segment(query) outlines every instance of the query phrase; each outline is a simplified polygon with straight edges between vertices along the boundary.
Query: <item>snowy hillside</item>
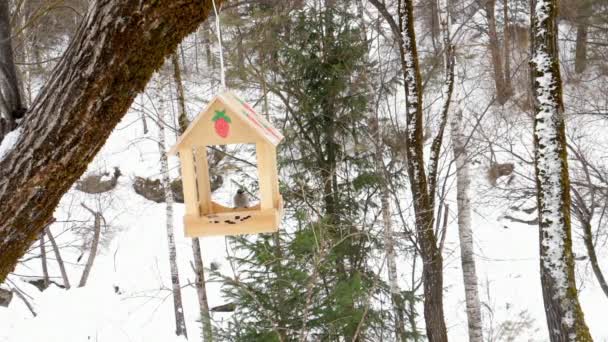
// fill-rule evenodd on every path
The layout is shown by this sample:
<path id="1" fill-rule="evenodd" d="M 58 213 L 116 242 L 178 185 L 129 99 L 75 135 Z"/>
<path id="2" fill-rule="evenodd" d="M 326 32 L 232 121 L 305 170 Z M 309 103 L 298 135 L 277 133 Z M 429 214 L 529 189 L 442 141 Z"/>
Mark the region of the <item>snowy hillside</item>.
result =
<path id="1" fill-rule="evenodd" d="M 112 233 L 107 246 L 103 247 L 96 260 L 87 286 L 66 291 L 54 285 L 43 292 L 22 280 L 41 275 L 39 258 L 33 259 L 19 266 L 8 281 L 23 291 L 38 316 L 34 317 L 22 300 L 15 298 L 8 308 L 0 308 L 0 317 L 3 327 L 0 333 L 0 341 L 12 342 L 41 340 L 51 342 L 102 341 L 125 342 L 130 341 L 163 342 L 184 340 L 175 336 L 170 277 L 165 229 L 165 205 L 149 201 L 133 192 L 131 182 L 133 175 L 159 177 L 158 149 L 155 142 L 143 140 L 131 144 L 132 136 L 142 136 L 141 125 L 131 124 L 138 118 L 134 112 L 125 117 L 91 167 L 91 171 L 119 166 L 124 174 L 115 190 L 109 193 L 92 196 L 73 190 L 65 196 L 55 218 L 91 222 L 90 214 L 79 206 L 81 201 L 94 206 L 100 202 Z M 538 276 L 537 227 L 501 220 L 505 208 L 498 205 L 494 207 L 478 206 L 474 214 L 475 243 L 482 301 L 487 305 L 488 321 L 498 338 L 505 322 L 510 321 L 519 334 L 518 341 L 525 336 L 527 341 L 546 341 L 543 304 Z M 446 311 L 450 337 L 455 341 L 464 341 L 467 336 L 456 221 L 451 218 L 446 241 L 445 266 Z M 195 289 L 190 285 L 193 281 L 191 241 L 183 236 L 182 225 L 183 205 L 176 204 L 174 225 L 188 334 L 196 339 L 202 332 Z M 608 327 L 604 323 L 605 301 L 585 262 L 578 262 L 581 298 L 587 321 L 597 341 L 608 341 Z M 225 258 L 230 249 L 223 237 L 201 238 L 204 266 L 209 269 L 211 261 L 220 265 L 224 274 L 231 276 L 232 272 Z M 81 274 L 85 257 L 78 263 L 82 251 L 74 247 L 61 249 L 71 282 L 76 284 Z M 75 238 L 67 229 L 69 224 L 55 223 L 52 227 L 59 245 L 69 245 Z M 210 307 L 226 304 L 220 293 L 220 284 L 211 280 L 207 286 Z M 53 281 L 62 284 L 60 274 L 53 257 L 49 256 L 49 271 Z M 481 180 L 481 188 L 486 189 L 484 170 L 478 167 L 473 178 Z M 220 325 L 230 318 L 227 314 L 213 313 L 214 323 Z M 472 194 L 473 198 L 483 198 L 483 192 Z"/>

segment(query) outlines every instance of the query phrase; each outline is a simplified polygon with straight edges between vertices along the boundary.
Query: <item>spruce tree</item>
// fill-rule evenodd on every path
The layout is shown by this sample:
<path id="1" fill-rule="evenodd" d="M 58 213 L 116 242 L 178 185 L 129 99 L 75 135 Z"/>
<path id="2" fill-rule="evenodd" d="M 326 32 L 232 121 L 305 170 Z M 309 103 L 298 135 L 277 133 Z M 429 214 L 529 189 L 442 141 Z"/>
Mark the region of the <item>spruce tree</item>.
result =
<path id="1" fill-rule="evenodd" d="M 263 79 L 278 107 L 288 114 L 276 125 L 283 128 L 285 136 L 279 153 L 282 173 L 290 177 L 283 177 L 282 192 L 286 205 L 286 217 L 278 235 L 234 238 L 231 243 L 236 252 L 232 261 L 238 270 L 236 279 L 215 273 L 224 281 L 224 295 L 237 304 L 232 323 L 219 333 L 222 340 L 239 341 L 293 341 L 297 340 L 334 341 L 346 339 L 356 341 L 377 339 L 381 336 L 394 336 L 388 311 L 379 309 L 378 303 L 390 301 L 389 287 L 379 275 L 377 255 L 381 235 L 374 225 L 380 215 L 369 214 L 378 211 L 377 202 L 379 181 L 374 164 L 374 155 L 366 117 L 370 104 L 368 80 L 364 75 L 367 65 L 368 44 L 362 38 L 356 17 L 344 2 L 318 7 L 310 6 L 285 8 L 271 21 L 264 21 L 256 11 L 256 25 L 239 27 L 248 46 L 256 38 L 260 40 L 248 58 L 266 62 L 265 66 L 271 73 Z M 272 36 L 251 34 L 246 31 L 267 32 L 260 23 L 273 26 Z M 248 70 L 251 76 L 258 70 Z"/>

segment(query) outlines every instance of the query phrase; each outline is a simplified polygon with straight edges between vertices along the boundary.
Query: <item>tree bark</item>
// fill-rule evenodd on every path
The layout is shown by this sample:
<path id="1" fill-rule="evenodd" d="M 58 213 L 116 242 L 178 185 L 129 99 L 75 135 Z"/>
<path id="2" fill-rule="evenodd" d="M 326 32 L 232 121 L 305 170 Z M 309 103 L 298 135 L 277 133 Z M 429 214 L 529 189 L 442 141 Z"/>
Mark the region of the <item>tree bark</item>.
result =
<path id="1" fill-rule="evenodd" d="M 583 239 L 592 269 L 600 286 L 607 298 L 608 296 L 608 284 L 600 267 L 595 248 L 592 226 L 592 222 L 594 213 L 593 208 L 595 204 L 594 195 L 595 197 L 595 190 L 592 190 L 590 195 L 591 199 L 591 202 L 589 206 L 585 203 L 585 199 L 580 194 L 577 190 L 573 188 L 572 191 L 574 198 L 572 205 L 574 215 L 581 224 L 583 232 Z M 583 166 L 586 174 L 589 175 L 586 166 Z M 585 162 L 577 155 L 583 164 Z"/>
<path id="2" fill-rule="evenodd" d="M 211 48 L 212 44 L 211 39 L 212 39 L 211 35 L 212 27 L 211 23 L 201 25 L 200 31 L 202 35 L 202 42 L 205 53 L 206 63 L 206 68 L 215 68 L 215 58 Z"/>
<path id="3" fill-rule="evenodd" d="M 473 244 L 473 234 L 471 224 L 471 207 L 469 193 L 471 179 L 469 174 L 468 161 L 468 155 L 466 147 L 467 138 L 464 134 L 462 123 L 462 111 L 458 111 L 455 115 L 451 122 L 451 131 L 453 146 L 453 152 L 456 165 L 456 183 L 458 214 L 458 219 L 460 250 L 465 292 L 465 299 L 467 315 L 469 339 L 470 342 L 483 342 L 481 307 L 478 292 L 478 280 L 477 278 Z"/>
<path id="4" fill-rule="evenodd" d="M 389 282 L 389 286 L 395 319 L 395 330 L 396 340 L 406 342 L 405 325 L 405 309 L 404 302 L 398 282 L 397 275 L 397 266 L 390 206 L 389 202 L 390 196 L 383 157 L 383 152 L 382 135 L 377 117 L 371 117 L 369 123 L 370 133 L 374 140 L 374 159 L 375 169 L 380 181 L 380 197 L 383 229 L 384 247 L 387 264 L 387 271 Z"/>
<path id="5" fill-rule="evenodd" d="M 145 86 L 152 74 L 185 36 L 193 31 L 208 15 L 212 7 L 212 0 L 169 0 L 147 1 L 100 0 L 93 2 L 68 48 L 54 70 L 48 82 L 34 101 L 21 126 L 23 131 L 14 147 L 0 162 L 0 274 L 1 283 L 26 250 L 38 237 L 62 196 L 82 174 L 130 106 L 134 98 Z M 217 6 L 223 1 L 215 0 Z"/>
<path id="6" fill-rule="evenodd" d="M 166 152 L 165 141 L 166 139 L 164 126 L 166 121 L 164 113 L 165 109 L 161 98 L 161 104 L 159 105 L 158 132 L 158 145 L 160 158 L 162 181 L 166 206 L 166 228 L 171 279 L 174 308 L 174 312 L 176 324 L 176 335 L 187 337 L 187 333 L 182 302 L 181 287 L 179 277 L 179 272 L 177 264 L 177 255 L 174 237 L 173 214 L 173 208 L 174 200 L 169 173 L 168 158 Z"/>
<path id="7" fill-rule="evenodd" d="M 434 216 L 434 211 L 427 181 L 424 164 L 423 114 L 422 109 L 421 78 L 419 69 L 414 25 L 413 10 L 414 3 L 410 0 L 404 0 L 399 9 L 399 42 L 402 67 L 405 83 L 405 93 L 407 102 L 406 121 L 406 143 L 407 167 L 415 214 L 417 237 L 423 262 L 424 314 L 428 339 L 432 342 L 443 342 L 448 341 L 443 309 L 443 260 L 433 228 Z"/>
<path id="8" fill-rule="evenodd" d="M 207 297 L 206 288 L 204 268 L 200 243 L 199 238 L 192 238 L 192 247 L 194 263 L 194 270 L 196 278 L 195 283 L 203 328 L 203 340 L 206 342 L 213 342 L 213 333 L 211 319 Z M 172 62 L 174 70 L 174 79 L 176 86 L 178 105 L 179 110 L 178 115 L 179 133 L 182 134 L 186 131 L 190 122 L 188 118 L 185 103 L 185 93 L 182 81 L 179 59 L 175 52 L 172 56 Z"/>
<path id="9" fill-rule="evenodd" d="M 503 32 L 503 45 L 504 49 L 503 53 L 504 63 L 504 78 L 505 96 L 510 97 L 513 93 L 511 73 L 511 41 L 509 27 L 509 4 L 508 0 L 503 0 L 503 15 L 504 19 Z"/>
<path id="10" fill-rule="evenodd" d="M 92 239 L 88 258 L 79 283 L 78 287 L 84 287 L 86 284 L 96 256 L 100 238 L 101 230 L 102 213 L 94 211 L 86 206 L 87 205 L 82 204 L 82 206 L 90 212 L 94 217 L 94 230 L 93 239 Z"/>
<path id="11" fill-rule="evenodd" d="M 177 52 L 174 52 L 171 57 L 174 72 L 173 74 L 176 87 L 176 91 L 178 104 L 179 113 L 178 117 L 178 121 L 180 129 L 180 133 L 184 133 L 190 123 L 187 114 L 185 100 L 185 93 L 183 85 L 180 66 L 179 59 Z"/>
<path id="12" fill-rule="evenodd" d="M 16 126 L 15 120 L 22 117 L 23 113 L 21 97 L 13 53 L 9 7 L 9 1 L 0 1 L 0 109 L 2 116 L 4 131 L 0 133 L 0 142 L 5 135 Z"/>
<path id="13" fill-rule="evenodd" d="M 40 236 L 39 241 L 40 245 L 41 261 L 42 270 L 43 274 L 43 288 L 45 289 L 49 287 L 50 281 L 48 270 L 48 267 L 46 249 L 44 236 L 44 232 Z"/>
<path id="14" fill-rule="evenodd" d="M 491 55 L 491 61 L 493 68 L 494 77 L 496 92 L 496 99 L 499 104 L 503 105 L 508 99 L 506 92 L 503 67 L 502 59 L 500 53 L 500 48 L 496 26 L 495 11 L 495 6 L 496 0 L 485 0 L 486 18 L 488 22 L 489 48 Z"/>
<path id="15" fill-rule="evenodd" d="M 531 3 L 532 54 L 531 69 L 535 101 L 534 138 L 534 152 L 539 218 L 540 271 L 544 302 L 549 334 L 551 342 L 572 341 L 592 341 L 578 298 L 574 269 L 575 265 L 572 250 L 570 207 L 571 205 L 569 176 L 568 171 L 564 112 L 558 55 L 557 34 L 557 0 L 536 0 Z"/>
<path id="16" fill-rule="evenodd" d="M 438 0 L 431 0 L 427 2 L 429 7 L 429 11 L 430 21 L 429 25 L 431 33 L 431 39 L 435 53 L 438 54 L 440 49 L 439 44 L 441 40 L 440 35 L 440 30 Z"/>
<path id="17" fill-rule="evenodd" d="M 592 0 L 579 0 L 579 5 L 577 19 L 577 34 L 576 38 L 575 61 L 575 73 L 582 73 L 586 69 L 587 63 L 587 53 L 589 20 L 592 13 Z"/>
<path id="18" fill-rule="evenodd" d="M 382 140 L 382 130 L 379 123 L 377 109 L 375 113 L 371 113 L 368 121 L 368 125 L 374 144 L 374 161 L 375 171 L 379 178 L 380 182 L 380 196 L 385 252 L 387 264 L 387 273 L 389 281 L 389 286 L 393 308 L 395 325 L 395 335 L 396 341 L 406 342 L 405 319 L 405 304 L 398 281 L 397 266 L 395 248 L 395 239 L 393 235 L 393 227 L 391 218 L 390 197 L 390 193 L 383 156 L 384 147 Z M 362 32 L 361 39 L 367 39 L 367 30 L 365 16 L 365 5 L 362 0 L 357 1 L 357 13 Z M 365 78 L 368 82 L 368 86 L 367 90 L 370 95 L 374 93 L 372 82 L 369 78 L 371 73 L 365 68 Z"/>
<path id="19" fill-rule="evenodd" d="M 583 238 L 584 242 L 592 269 L 604 294 L 608 297 L 608 283 L 605 278 L 601 269 L 599 263 L 595 249 L 593 238 L 592 230 L 591 221 L 590 219 L 582 219 L 581 222 L 583 230 Z"/>
<path id="20" fill-rule="evenodd" d="M 60 251 L 53 236 L 51 232 L 50 227 L 47 227 L 45 230 L 46 235 L 49 237 L 49 241 L 50 241 L 59 267 L 64 284 L 65 289 L 68 290 L 72 287 L 71 286 L 67 274 L 65 267 L 65 265 L 61 256 Z"/>
<path id="21" fill-rule="evenodd" d="M 196 279 L 195 281 L 201 314 L 201 318 L 203 326 L 203 342 L 213 342 L 213 331 L 206 290 L 206 283 L 203 262 L 199 238 L 192 238 L 192 244 L 194 263 L 194 268 L 196 275 Z"/>

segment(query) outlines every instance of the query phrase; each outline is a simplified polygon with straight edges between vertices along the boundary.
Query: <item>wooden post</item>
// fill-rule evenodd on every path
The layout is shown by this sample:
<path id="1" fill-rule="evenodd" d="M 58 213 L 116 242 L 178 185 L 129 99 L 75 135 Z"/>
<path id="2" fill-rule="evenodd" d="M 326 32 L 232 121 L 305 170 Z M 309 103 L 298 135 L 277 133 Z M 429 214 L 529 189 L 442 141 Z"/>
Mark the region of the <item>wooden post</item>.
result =
<path id="1" fill-rule="evenodd" d="M 201 214 L 209 214 L 213 212 L 211 198 L 211 193 L 209 175 L 209 171 L 207 159 L 207 155 L 206 146 L 201 146 L 195 149 L 195 157 L 197 181 L 197 186 L 199 202 L 201 210 Z"/>
<path id="2" fill-rule="evenodd" d="M 275 208 L 278 204 L 279 194 L 277 173 L 278 173 L 276 157 L 276 148 L 268 143 L 256 143 L 256 149 L 261 200 L 260 205 L 260 210 Z"/>
<path id="3" fill-rule="evenodd" d="M 186 215 L 197 216 L 199 215 L 199 211 L 198 200 L 196 190 L 196 179 L 194 165 L 194 157 L 191 147 L 179 148 L 179 153 L 181 164 L 182 184 L 183 186 L 184 200 L 186 208 Z"/>

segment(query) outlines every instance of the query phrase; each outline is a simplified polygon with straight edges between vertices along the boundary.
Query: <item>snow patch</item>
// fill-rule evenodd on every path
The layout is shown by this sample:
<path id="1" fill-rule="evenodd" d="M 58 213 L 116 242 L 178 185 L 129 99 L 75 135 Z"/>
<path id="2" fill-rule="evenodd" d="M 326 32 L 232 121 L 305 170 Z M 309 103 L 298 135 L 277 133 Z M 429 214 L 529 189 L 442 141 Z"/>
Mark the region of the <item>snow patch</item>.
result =
<path id="1" fill-rule="evenodd" d="M 20 137 L 22 133 L 22 127 L 20 127 L 10 132 L 5 136 L 0 145 L 0 161 L 2 161 L 7 154 L 13 149 L 16 143 Z"/>

